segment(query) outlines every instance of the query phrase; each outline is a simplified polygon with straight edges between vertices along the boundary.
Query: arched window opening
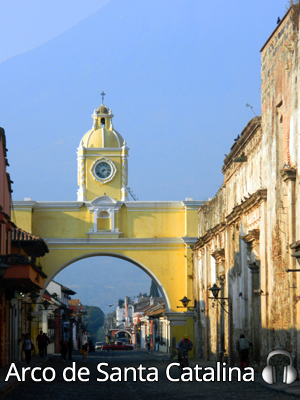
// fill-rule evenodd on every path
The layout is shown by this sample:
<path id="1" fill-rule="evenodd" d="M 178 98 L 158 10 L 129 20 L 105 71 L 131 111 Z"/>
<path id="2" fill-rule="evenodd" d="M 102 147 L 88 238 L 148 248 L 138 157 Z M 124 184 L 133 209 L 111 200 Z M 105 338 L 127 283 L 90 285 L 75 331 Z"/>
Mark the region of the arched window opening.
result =
<path id="1" fill-rule="evenodd" d="M 105 127 L 105 118 L 101 118 L 101 127 Z"/>
<path id="2" fill-rule="evenodd" d="M 110 216 L 109 212 L 105 211 L 101 211 L 98 215 L 98 218 L 110 218 Z"/>
<path id="3" fill-rule="evenodd" d="M 97 231 L 101 231 L 106 230 L 104 231 L 111 230 L 111 220 L 109 212 L 103 210 L 98 214 L 97 223 Z"/>

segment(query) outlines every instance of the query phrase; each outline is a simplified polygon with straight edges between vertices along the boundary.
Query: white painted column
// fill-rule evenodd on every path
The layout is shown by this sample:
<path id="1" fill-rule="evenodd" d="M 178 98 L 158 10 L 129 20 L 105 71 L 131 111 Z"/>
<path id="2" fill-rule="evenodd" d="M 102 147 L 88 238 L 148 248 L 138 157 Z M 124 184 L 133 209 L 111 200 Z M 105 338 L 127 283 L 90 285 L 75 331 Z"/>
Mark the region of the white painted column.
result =
<path id="1" fill-rule="evenodd" d="M 98 209 L 94 209 L 94 233 L 97 233 L 97 223 L 98 213 Z"/>
<path id="2" fill-rule="evenodd" d="M 109 211 L 111 219 L 111 232 L 114 232 L 115 228 L 115 219 L 114 210 L 109 209 L 108 211 Z"/>

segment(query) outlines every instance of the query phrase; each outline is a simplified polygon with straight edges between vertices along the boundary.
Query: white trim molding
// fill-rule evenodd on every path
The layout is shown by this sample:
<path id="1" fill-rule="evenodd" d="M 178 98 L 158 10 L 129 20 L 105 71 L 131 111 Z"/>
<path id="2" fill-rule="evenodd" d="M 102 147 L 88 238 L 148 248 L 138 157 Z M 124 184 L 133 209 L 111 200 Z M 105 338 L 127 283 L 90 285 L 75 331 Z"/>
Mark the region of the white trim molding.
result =
<path id="1" fill-rule="evenodd" d="M 159 246 L 163 245 L 168 246 L 180 245 L 180 248 L 184 248 L 182 242 L 180 238 L 102 238 L 51 238 L 43 237 L 49 246 L 59 245 L 64 246 L 69 245 L 67 246 L 74 245 L 72 246 L 84 245 L 99 246 L 99 244 L 104 245 L 126 245 L 124 246 L 132 245 L 155 246 Z"/>
<path id="2" fill-rule="evenodd" d="M 207 201 L 181 201 L 182 205 L 184 205 L 186 209 L 190 209 L 195 210 L 196 208 L 196 210 L 201 206 L 205 204 L 206 204 Z"/>
<path id="3" fill-rule="evenodd" d="M 182 242 L 186 244 L 187 245 L 192 245 L 196 243 L 198 239 L 198 237 L 194 237 L 184 236 L 186 237 L 181 237 Z"/>

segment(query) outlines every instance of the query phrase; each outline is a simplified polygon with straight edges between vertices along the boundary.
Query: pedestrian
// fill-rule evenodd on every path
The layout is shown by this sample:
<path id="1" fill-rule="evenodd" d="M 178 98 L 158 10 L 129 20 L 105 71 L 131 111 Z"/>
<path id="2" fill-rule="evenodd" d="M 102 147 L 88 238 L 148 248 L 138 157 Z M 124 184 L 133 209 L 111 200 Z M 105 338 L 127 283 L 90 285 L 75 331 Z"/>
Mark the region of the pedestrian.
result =
<path id="1" fill-rule="evenodd" d="M 70 336 L 68 343 L 69 361 L 70 360 L 72 360 L 72 355 L 73 345 L 73 341 L 71 337 Z"/>
<path id="2" fill-rule="evenodd" d="M 186 367 L 189 366 L 188 361 L 188 352 L 192 350 L 193 346 L 193 344 L 191 340 L 189 338 L 187 334 L 177 343 L 176 348 L 178 352 L 178 361 L 182 360 L 182 359 L 186 360 L 186 364 L 185 365 Z"/>
<path id="3" fill-rule="evenodd" d="M 82 349 L 81 347 L 80 354 L 84 355 L 83 356 L 83 361 L 87 362 L 86 361 L 88 353 L 88 345 L 86 342 L 83 346 L 82 344 Z"/>
<path id="4" fill-rule="evenodd" d="M 252 344 L 245 336 L 244 334 L 241 334 L 240 337 L 237 342 L 236 345 L 239 355 L 239 359 L 240 367 L 241 371 L 244 371 L 244 368 L 249 366 L 248 355 L 249 349 L 251 348 Z"/>
<path id="5" fill-rule="evenodd" d="M 95 346 L 92 340 L 90 338 L 89 343 L 88 348 L 89 346 L 89 352 L 92 353 L 90 352 L 95 352 Z"/>
<path id="6" fill-rule="evenodd" d="M 150 338 L 151 337 L 147 336 L 147 350 L 150 351 Z"/>
<path id="7" fill-rule="evenodd" d="M 25 359 L 27 364 L 30 364 L 31 360 L 31 354 L 33 349 L 34 351 L 34 345 L 32 340 L 30 337 L 29 333 L 28 332 L 25 336 L 25 339 L 23 340 L 23 344 L 22 348 L 25 353 Z"/>
<path id="8" fill-rule="evenodd" d="M 61 342 L 61 351 L 62 361 L 64 361 L 65 363 L 66 359 L 66 355 L 68 351 L 68 345 L 64 339 Z"/>
<path id="9" fill-rule="evenodd" d="M 50 342 L 50 340 L 48 336 L 47 337 L 46 333 L 43 333 L 44 341 L 44 351 L 43 349 L 45 357 L 47 356 L 47 347 Z"/>
<path id="10" fill-rule="evenodd" d="M 45 344 L 45 338 L 43 334 L 43 333 L 42 329 L 36 339 L 38 345 L 40 358 L 44 358 Z"/>

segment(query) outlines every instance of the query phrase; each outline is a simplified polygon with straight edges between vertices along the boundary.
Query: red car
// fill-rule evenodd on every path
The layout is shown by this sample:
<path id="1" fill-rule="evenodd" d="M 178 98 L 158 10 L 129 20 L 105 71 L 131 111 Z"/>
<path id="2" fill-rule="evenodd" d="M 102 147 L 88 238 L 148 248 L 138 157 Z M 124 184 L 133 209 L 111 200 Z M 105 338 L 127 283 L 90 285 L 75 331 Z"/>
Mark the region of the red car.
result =
<path id="1" fill-rule="evenodd" d="M 107 351 L 116 350 L 126 350 L 124 351 L 132 350 L 135 348 L 131 345 L 124 344 L 123 342 L 117 341 L 113 344 L 107 344 L 102 346 L 102 350 L 109 350 Z"/>

